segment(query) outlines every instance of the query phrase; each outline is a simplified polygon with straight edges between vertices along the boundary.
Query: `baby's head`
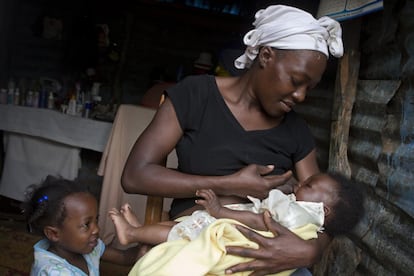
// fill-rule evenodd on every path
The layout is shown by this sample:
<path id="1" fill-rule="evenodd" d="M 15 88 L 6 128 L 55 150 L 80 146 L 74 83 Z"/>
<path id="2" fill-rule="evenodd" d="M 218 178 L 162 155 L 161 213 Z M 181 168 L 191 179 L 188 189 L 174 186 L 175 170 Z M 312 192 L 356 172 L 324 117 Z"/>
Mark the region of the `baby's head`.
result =
<path id="1" fill-rule="evenodd" d="M 76 181 L 71 181 L 59 178 L 49 176 L 44 182 L 39 185 L 33 185 L 29 187 L 26 196 L 26 200 L 23 204 L 23 210 L 28 224 L 33 231 L 44 236 L 51 242 L 51 246 L 64 248 L 66 250 L 74 253 L 85 254 L 90 253 L 97 244 L 99 229 L 97 222 L 98 207 L 96 198 L 82 185 Z"/>
<path id="2" fill-rule="evenodd" d="M 325 220 L 324 227 L 327 233 L 333 236 L 342 235 L 348 233 L 359 221 L 363 214 L 363 197 L 361 189 L 354 182 L 339 173 L 329 172 L 314 175 L 299 184 L 295 189 L 295 193 L 297 201 L 323 202 L 325 214 Z"/>

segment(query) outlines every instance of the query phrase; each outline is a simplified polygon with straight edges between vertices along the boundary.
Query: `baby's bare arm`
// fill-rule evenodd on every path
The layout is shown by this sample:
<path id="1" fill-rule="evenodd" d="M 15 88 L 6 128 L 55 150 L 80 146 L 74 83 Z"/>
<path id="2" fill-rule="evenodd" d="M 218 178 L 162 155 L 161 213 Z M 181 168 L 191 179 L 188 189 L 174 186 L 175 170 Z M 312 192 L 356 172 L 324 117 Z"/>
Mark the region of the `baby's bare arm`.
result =
<path id="1" fill-rule="evenodd" d="M 208 213 L 212 216 L 216 218 L 228 218 L 236 220 L 254 229 L 259 230 L 265 230 L 267 229 L 263 220 L 262 214 L 256 214 L 250 211 L 233 210 L 222 206 L 219 197 L 215 194 L 213 190 L 209 189 L 201 189 L 196 192 L 197 197 L 200 197 L 196 201 L 196 203 L 204 207 Z"/>

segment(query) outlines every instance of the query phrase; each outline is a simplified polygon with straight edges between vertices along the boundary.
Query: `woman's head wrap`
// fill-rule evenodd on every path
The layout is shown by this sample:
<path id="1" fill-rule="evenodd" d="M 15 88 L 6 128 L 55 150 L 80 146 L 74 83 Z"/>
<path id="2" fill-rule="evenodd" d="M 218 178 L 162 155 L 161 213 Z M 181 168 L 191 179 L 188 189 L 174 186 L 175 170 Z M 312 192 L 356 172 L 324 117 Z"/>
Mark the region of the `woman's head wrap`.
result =
<path id="1" fill-rule="evenodd" d="M 324 16 L 317 20 L 309 13 L 300 9 L 283 5 L 273 5 L 258 11 L 255 16 L 254 29 L 248 32 L 244 37 L 244 43 L 247 47 L 244 54 L 235 60 L 235 67 L 239 69 L 249 68 L 258 54 L 260 46 L 270 46 L 278 49 L 293 50 L 314 50 L 319 51 L 329 57 L 329 53 L 336 57 L 340 57 L 343 55 L 342 32 L 340 24 L 336 21 L 328 17 Z"/>

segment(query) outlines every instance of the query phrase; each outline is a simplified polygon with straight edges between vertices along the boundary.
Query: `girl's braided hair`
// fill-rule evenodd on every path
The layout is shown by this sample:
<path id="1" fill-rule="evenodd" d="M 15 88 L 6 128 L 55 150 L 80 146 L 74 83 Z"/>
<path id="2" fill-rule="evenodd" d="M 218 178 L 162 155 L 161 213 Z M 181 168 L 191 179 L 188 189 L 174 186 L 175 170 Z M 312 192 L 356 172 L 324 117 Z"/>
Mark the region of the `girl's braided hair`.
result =
<path id="1" fill-rule="evenodd" d="M 49 225 L 54 226 L 61 226 L 66 216 L 66 213 L 64 203 L 64 199 L 71 194 L 83 192 L 89 192 L 85 186 L 80 184 L 77 180 L 72 181 L 64 179 L 60 177 L 48 176 L 44 182 L 38 185 L 34 184 L 28 187 L 25 194 L 25 200 L 22 206 L 23 212 L 30 229 L 32 231 L 38 234 L 43 234 L 44 227 Z"/>

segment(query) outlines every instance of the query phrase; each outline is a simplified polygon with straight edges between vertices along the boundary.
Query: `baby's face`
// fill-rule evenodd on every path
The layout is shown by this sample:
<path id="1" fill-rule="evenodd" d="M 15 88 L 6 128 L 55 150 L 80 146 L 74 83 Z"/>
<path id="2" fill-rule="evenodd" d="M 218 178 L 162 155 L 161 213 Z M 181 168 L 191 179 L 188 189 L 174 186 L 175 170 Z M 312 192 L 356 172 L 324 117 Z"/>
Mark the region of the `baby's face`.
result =
<path id="1" fill-rule="evenodd" d="M 304 181 L 299 183 L 294 192 L 298 201 L 321 202 L 327 205 L 334 201 L 336 198 L 337 189 L 337 185 L 336 181 L 329 176 L 325 174 L 318 174 L 310 177 Z"/>

